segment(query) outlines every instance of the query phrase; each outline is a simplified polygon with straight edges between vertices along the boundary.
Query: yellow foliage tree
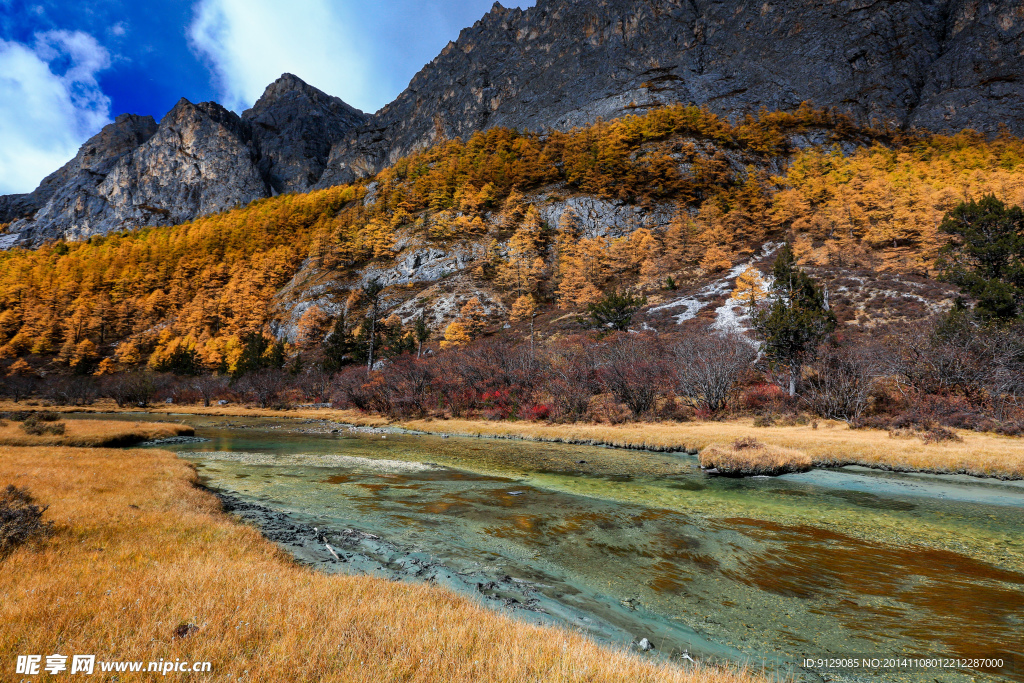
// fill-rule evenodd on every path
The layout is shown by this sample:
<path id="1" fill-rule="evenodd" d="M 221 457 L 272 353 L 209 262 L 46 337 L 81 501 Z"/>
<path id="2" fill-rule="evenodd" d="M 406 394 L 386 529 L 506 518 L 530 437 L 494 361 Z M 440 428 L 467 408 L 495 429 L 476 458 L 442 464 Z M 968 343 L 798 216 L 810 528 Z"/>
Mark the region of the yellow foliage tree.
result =
<path id="1" fill-rule="evenodd" d="M 440 342 L 441 348 L 464 345 L 470 342 L 472 338 L 467 330 L 466 325 L 458 321 L 454 321 L 448 325 L 445 331 L 443 340 Z"/>
<path id="2" fill-rule="evenodd" d="M 302 348 L 312 347 L 320 343 L 326 334 L 331 320 L 324 311 L 317 305 L 313 305 L 304 312 L 297 323 L 297 344 Z"/>
<path id="3" fill-rule="evenodd" d="M 515 300 L 510 312 L 510 320 L 514 322 L 531 319 L 536 309 L 536 304 L 532 296 L 524 295 Z"/>
<path id="4" fill-rule="evenodd" d="M 94 375 L 99 376 L 114 374 L 118 371 L 118 367 L 116 363 L 113 359 L 108 357 L 101 360 Z"/>
<path id="5" fill-rule="evenodd" d="M 717 273 L 726 270 L 732 266 L 732 258 L 730 253 L 724 248 L 716 244 L 709 247 L 700 262 L 700 266 L 706 273 Z"/>
<path id="6" fill-rule="evenodd" d="M 486 322 L 487 314 L 483 306 L 478 297 L 473 297 L 464 304 L 460 310 L 460 322 L 466 333 L 472 338 L 476 337 L 482 332 Z"/>
<path id="7" fill-rule="evenodd" d="M 768 288 L 767 283 L 756 268 L 750 266 L 737 278 L 735 287 L 730 298 L 751 309 L 766 298 Z"/>

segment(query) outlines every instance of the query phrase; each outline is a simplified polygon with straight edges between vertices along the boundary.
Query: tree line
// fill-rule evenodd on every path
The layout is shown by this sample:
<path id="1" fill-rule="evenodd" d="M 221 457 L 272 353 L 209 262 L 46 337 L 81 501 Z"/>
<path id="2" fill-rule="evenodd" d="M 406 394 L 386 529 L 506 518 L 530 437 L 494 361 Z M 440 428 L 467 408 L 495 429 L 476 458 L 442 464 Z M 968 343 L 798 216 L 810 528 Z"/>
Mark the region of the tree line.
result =
<path id="1" fill-rule="evenodd" d="M 123 405 L 144 405 L 155 398 L 176 401 L 247 401 L 263 407 L 283 407 L 300 403 L 326 404 L 398 417 L 426 416 L 565 421 L 684 420 L 755 414 L 763 425 L 805 414 L 862 425 L 933 431 L 934 424 L 1020 434 L 1024 425 L 1024 214 L 990 196 L 956 206 L 939 227 L 951 239 L 939 260 L 944 277 L 960 286 L 964 294 L 947 313 L 913 323 L 898 322 L 872 329 L 840 328 L 821 287 L 798 265 L 793 245 L 785 244 L 775 258 L 768 282 L 755 272 L 740 278 L 733 295 L 736 304 L 746 307 L 753 325 L 750 336 L 694 322 L 664 333 L 630 330 L 632 318 L 645 302 L 640 296 L 613 290 L 588 307 L 579 332 L 538 344 L 510 335 L 491 335 L 448 345 L 435 354 L 422 352 L 431 332 L 421 319 L 407 327 L 394 315 L 379 321 L 381 285 L 371 280 L 361 288 L 369 313 L 354 332 L 344 318 L 324 319 L 304 351 L 289 356 L 283 344 L 257 334 L 247 335 L 235 371 L 204 375 L 193 350 L 182 349 L 168 357 L 162 373 L 126 372 L 93 376 L 52 375 L 44 381 L 22 359 L 12 365 L 1 386 L 16 401 L 35 393 L 57 403 L 83 403 L 105 394 Z M 466 318 L 477 315 L 469 303 Z"/>
<path id="2" fill-rule="evenodd" d="M 731 267 L 770 237 L 789 236 L 796 264 L 856 266 L 938 275 L 935 261 L 951 237 L 938 226 L 958 203 L 991 194 L 997 201 L 1024 204 L 1024 142 L 1007 134 L 990 140 L 969 132 L 951 136 L 901 137 L 890 132 L 857 128 L 845 116 L 804 106 L 793 112 L 766 112 L 732 123 L 703 109 L 679 105 L 565 132 L 523 133 L 497 128 L 413 154 L 364 182 L 298 195 L 282 195 L 179 226 L 147 229 L 0 253 L 0 365 L 20 359 L 47 371 L 93 374 L 144 368 L 157 371 L 188 361 L 206 370 L 235 374 L 254 334 L 267 336 L 275 296 L 295 277 L 326 279 L 372 263 L 389 264 L 406 237 L 437 244 L 474 241 L 487 248 L 472 267 L 472 278 L 501 295 L 513 324 L 551 306 L 577 312 L 601 301 L 609 289 L 642 293 L 695 282 Z M 622 237 L 588 237 L 570 211 L 557 226 L 545 224 L 529 191 L 554 184 L 619 202 L 674 204 L 675 217 L 664 231 L 641 227 Z M 348 334 L 377 337 L 376 323 L 362 324 L 368 300 L 356 286 L 345 305 Z M 314 312 L 302 324 L 304 339 L 289 339 L 283 353 L 291 357 L 318 332 L 328 335 L 335 323 Z M 448 330 L 431 331 L 448 345 L 468 343 L 480 330 L 468 312 Z M 789 141 L 793 133 L 825 130 L 830 143 L 796 150 Z M 407 322 L 390 346 L 424 343 Z M 789 160 L 782 175 L 769 173 L 781 156 Z M 828 148 L 853 141 L 876 144 Z M 393 320 L 380 332 L 396 335 Z"/>

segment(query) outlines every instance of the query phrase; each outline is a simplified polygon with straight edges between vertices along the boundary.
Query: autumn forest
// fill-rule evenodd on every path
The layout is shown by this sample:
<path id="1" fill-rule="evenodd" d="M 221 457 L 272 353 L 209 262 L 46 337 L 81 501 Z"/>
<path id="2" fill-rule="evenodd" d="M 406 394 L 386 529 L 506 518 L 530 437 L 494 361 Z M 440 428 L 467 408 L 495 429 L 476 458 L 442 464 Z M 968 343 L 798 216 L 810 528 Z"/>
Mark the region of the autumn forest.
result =
<path id="1" fill-rule="evenodd" d="M 340 369 L 379 358 L 451 352 L 509 327 L 533 348 L 616 326 L 591 324 L 597 310 L 610 302 L 639 311 L 648 303 L 693 290 L 757 255 L 766 242 L 786 243 L 795 269 L 810 272 L 841 266 L 879 275 L 953 282 L 941 266 L 950 235 L 939 227 L 956 206 L 988 196 L 1008 207 L 1024 205 L 1024 140 L 1005 134 L 989 138 L 967 131 L 950 137 L 861 127 L 841 115 L 805 106 L 793 112 L 765 112 L 733 123 L 697 107 L 673 106 L 565 132 L 521 133 L 499 127 L 422 151 L 357 184 L 266 199 L 175 227 L 142 229 L 0 253 L 0 359 L 8 375 L 101 376 L 136 370 L 213 374 L 237 378 L 261 367 Z M 366 267 L 387 268 L 410 246 L 427 244 L 443 249 L 459 244 L 475 244 L 480 257 L 469 265 L 467 277 L 502 305 L 485 307 L 475 298 L 431 330 L 426 317 L 388 315 L 388 307 L 419 295 L 411 286 L 380 288 L 367 297 Z M 617 234 L 589 234 L 570 210 L 554 225 L 544 221 L 537 205 L 575 196 L 595 197 L 616 204 L 669 212 L 670 221 Z M 280 292 L 300 280 L 330 283 L 337 306 L 307 305 L 290 336 L 272 333 L 292 312 Z M 767 292 L 772 264 L 768 260 L 730 284 L 738 301 Z M 910 321 L 889 315 L 887 320 L 850 316 L 832 336 Z"/>

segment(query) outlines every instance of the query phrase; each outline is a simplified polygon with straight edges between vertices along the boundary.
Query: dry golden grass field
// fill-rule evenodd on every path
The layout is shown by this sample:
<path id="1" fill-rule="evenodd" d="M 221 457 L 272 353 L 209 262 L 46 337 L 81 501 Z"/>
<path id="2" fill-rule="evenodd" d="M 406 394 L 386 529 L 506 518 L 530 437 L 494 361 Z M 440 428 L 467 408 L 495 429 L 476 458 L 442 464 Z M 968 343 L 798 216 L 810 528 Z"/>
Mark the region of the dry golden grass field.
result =
<path id="1" fill-rule="evenodd" d="M 52 447 L 0 447 L 0 484 L 28 488 L 48 510 L 45 517 L 56 523 L 54 536 L 44 542 L 18 548 L 0 562 L 0 664 L 12 670 L 18 654 L 96 654 L 98 660 L 179 660 L 212 662 L 212 674 L 191 674 L 191 680 L 504 682 L 575 681 L 739 682 L 761 680 L 756 676 L 707 668 L 684 670 L 602 646 L 571 632 L 523 624 L 446 590 L 425 585 L 409 585 L 371 578 L 325 575 L 297 565 L 251 527 L 241 525 L 221 512 L 217 498 L 197 486 L 194 469 L 167 451 Z M 150 680 L 153 675 L 107 674 L 97 680 Z"/>
<path id="2" fill-rule="evenodd" d="M 319 419 L 366 426 L 391 426 L 437 434 L 496 437 L 656 450 L 703 449 L 713 443 L 730 443 L 750 436 L 768 445 L 800 450 L 809 455 L 814 466 L 838 466 L 852 464 L 886 469 L 940 473 L 961 473 L 976 476 L 1024 479 L 1024 438 L 956 430 L 962 441 L 927 443 L 921 438 L 892 438 L 887 431 L 874 429 L 851 429 L 845 422 L 819 421 L 817 428 L 811 425 L 755 427 L 752 419 L 657 423 L 592 424 L 588 423 L 552 424 L 541 422 L 450 419 L 417 419 L 393 420 L 352 410 L 314 409 L 272 410 L 236 405 L 210 407 L 161 405 L 146 409 L 155 413 L 188 413 L 200 415 Z M 120 412 L 112 401 L 100 402 L 86 410 L 90 412 Z M 25 409 L 25 405 L 0 401 L 0 410 Z"/>
<path id="3" fill-rule="evenodd" d="M 751 437 L 769 445 L 800 450 L 808 455 L 815 466 L 835 466 L 853 464 L 899 470 L 966 474 L 1020 479 L 1024 477 L 1024 439 L 958 430 L 963 441 L 927 444 L 921 439 L 893 439 L 886 431 L 869 429 L 851 429 L 842 422 L 825 422 L 817 426 L 792 426 L 754 427 L 752 419 L 675 423 L 630 423 L 619 425 L 591 424 L 552 424 L 529 422 L 498 422 L 454 420 L 405 420 L 393 423 L 397 426 L 437 433 L 490 436 L 661 450 L 703 449 L 713 443 L 730 442 Z M 359 415 L 350 415 L 345 419 L 356 422 Z"/>
<path id="4" fill-rule="evenodd" d="M 810 456 L 799 450 L 766 444 L 752 438 L 744 438 L 728 444 L 712 443 L 700 452 L 699 459 L 701 466 L 707 468 L 716 468 L 721 474 L 746 476 L 753 475 L 774 475 L 811 470 L 812 462 Z"/>
<path id="5" fill-rule="evenodd" d="M 22 428 L 20 422 L 6 421 L 6 424 L 0 423 L 0 446 L 51 446 L 104 447 L 130 445 L 145 441 L 192 434 L 195 430 L 185 425 L 166 423 L 109 421 L 89 420 L 70 420 L 65 422 L 65 433 L 61 435 L 46 434 L 38 436 L 27 434 Z"/>

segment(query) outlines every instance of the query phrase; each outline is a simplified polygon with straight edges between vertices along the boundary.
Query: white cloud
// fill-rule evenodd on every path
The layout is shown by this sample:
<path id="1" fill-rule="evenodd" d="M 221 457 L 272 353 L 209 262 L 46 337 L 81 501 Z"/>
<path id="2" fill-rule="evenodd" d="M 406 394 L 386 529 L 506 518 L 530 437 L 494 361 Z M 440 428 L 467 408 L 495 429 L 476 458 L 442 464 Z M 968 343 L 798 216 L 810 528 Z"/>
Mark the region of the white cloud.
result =
<path id="1" fill-rule="evenodd" d="M 110 65 L 110 55 L 91 35 L 78 31 L 51 31 L 35 35 L 35 43 L 32 47 L 16 42 L 0 41 L 0 141 L 0 194 L 32 191 L 41 179 L 64 164 L 76 154 L 80 145 L 110 120 L 110 101 L 100 88 L 95 75 Z"/>
<path id="2" fill-rule="evenodd" d="M 191 44 L 213 69 L 224 105 L 239 112 L 252 105 L 268 85 L 285 72 L 293 73 L 312 85 L 359 108 L 372 111 L 384 103 L 380 95 L 373 92 L 367 77 L 365 50 L 360 49 L 360 38 L 343 4 L 329 0 L 296 0 L 285 3 L 278 0 L 201 0 L 195 5 L 193 21 L 188 31 Z"/>

